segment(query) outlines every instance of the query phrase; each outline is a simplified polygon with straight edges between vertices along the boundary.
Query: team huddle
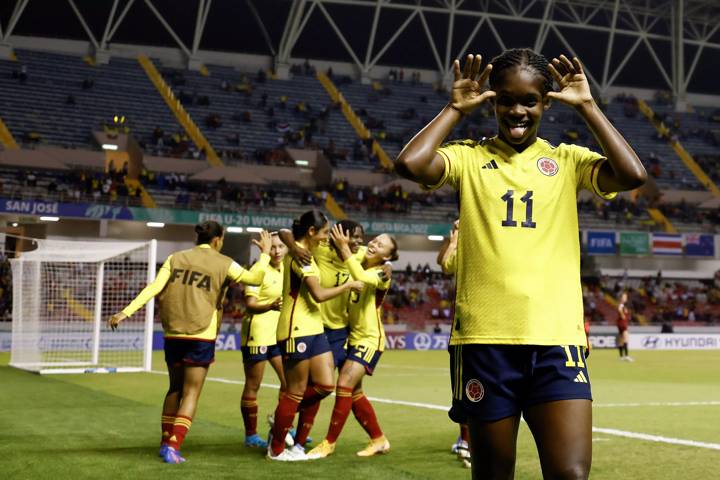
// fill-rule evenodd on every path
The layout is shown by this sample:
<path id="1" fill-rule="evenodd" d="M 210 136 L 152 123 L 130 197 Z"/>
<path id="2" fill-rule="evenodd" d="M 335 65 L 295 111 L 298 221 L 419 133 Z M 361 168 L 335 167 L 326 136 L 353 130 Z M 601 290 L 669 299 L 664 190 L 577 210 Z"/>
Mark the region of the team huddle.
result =
<path id="1" fill-rule="evenodd" d="M 634 151 L 595 103 L 580 60 L 562 55 L 551 60 L 529 49 L 506 50 L 482 68 L 482 57 L 469 55 L 462 70 L 457 59 L 449 104 L 404 147 L 395 162 L 395 172 L 431 190 L 447 185 L 458 192 L 460 212 L 454 247 L 438 261 L 456 277 L 456 303 L 449 348 L 452 397 L 451 420 L 466 426 L 463 447 L 470 450 L 473 479 L 513 479 L 517 437 L 522 416 L 534 436 L 544 478 L 587 479 L 592 459 L 592 397 L 586 359 L 578 235 L 577 192 L 583 188 L 606 200 L 643 184 L 648 176 Z M 380 235 L 361 248 L 362 229 L 356 224 L 342 222 L 331 229 L 322 213 L 310 211 L 295 222 L 292 232 L 282 231 L 273 239 L 265 232 L 256 243 L 261 250 L 260 260 L 247 272 L 218 252 L 222 247 L 222 228 L 216 224 L 198 225 L 198 247 L 169 256 L 155 280 L 128 307 L 109 321 L 113 328 L 158 292 L 160 296 L 170 386 L 163 409 L 163 459 L 171 464 L 183 461 L 179 451 L 192 419 L 214 348 L 220 317 L 217 309 L 228 280 L 246 283 L 250 316 L 243 330 L 243 356 L 248 380 L 242 402 L 248 445 L 266 447 L 256 430 L 257 407 L 255 397 L 265 363 L 270 362 L 283 383 L 266 452 L 269 459 L 291 461 L 330 456 L 351 409 L 370 437 L 370 444 L 357 455 L 368 456 L 389 451 L 389 444 L 362 389 L 362 377 L 373 372 L 384 348 L 384 335 L 379 308 L 391 281 L 384 263 L 397 257 L 397 245 L 389 235 Z M 537 135 L 542 116 L 554 100 L 572 107 L 588 126 L 603 154 L 575 145 L 552 145 Z M 498 133 L 491 138 L 445 143 L 459 122 L 486 101 L 494 107 Z M 323 441 L 306 454 L 304 447 L 322 399 L 334 391 L 336 395 L 329 431 Z M 201 266 L 213 269 L 205 290 L 179 282 Z M 290 433 L 295 415 L 299 414 L 297 430 Z M 333 367 L 341 369 L 336 383 Z M 290 251 L 283 260 L 284 244 Z"/>
<path id="2" fill-rule="evenodd" d="M 168 463 L 183 463 L 180 449 L 191 424 L 208 367 L 214 360 L 214 348 L 222 313 L 220 306 L 230 281 L 244 283 L 248 314 L 244 320 L 241 336 L 242 352 L 246 380 L 241 401 L 246 446 L 267 449 L 267 458 L 283 462 L 322 458 L 333 453 L 336 442 L 351 410 L 370 438 L 369 444 L 357 455 L 368 456 L 389 452 L 390 445 L 380 427 L 372 405 L 362 391 L 362 377 L 373 373 L 385 346 L 381 307 L 390 285 L 390 261 L 397 259 L 397 244 L 388 234 L 379 235 L 363 247 L 364 233 L 362 225 L 346 219 L 330 228 L 328 220 L 321 212 L 313 210 L 305 213 L 294 222 L 292 230 L 269 233 L 263 231 L 255 243 L 261 250 L 260 258 L 250 270 L 245 270 L 229 258 L 219 253 L 224 239 L 222 226 L 212 221 L 196 226 L 197 245 L 192 249 L 174 253 L 163 264 L 155 281 L 146 287 L 128 307 L 111 318 L 110 324 L 114 329 L 121 320 L 133 314 L 153 296 L 159 295 L 165 342 L 165 356 L 170 378 L 170 387 L 163 406 L 160 456 Z M 280 391 L 277 408 L 269 417 L 271 432 L 267 441 L 257 434 L 257 395 L 267 362 L 273 367 L 280 381 Z M 330 427 L 325 439 L 309 452 L 304 450 L 321 401 L 334 391 L 336 395 Z M 339 374 L 335 383 L 334 371 L 337 367 Z M 297 429 L 292 428 L 297 413 Z"/>

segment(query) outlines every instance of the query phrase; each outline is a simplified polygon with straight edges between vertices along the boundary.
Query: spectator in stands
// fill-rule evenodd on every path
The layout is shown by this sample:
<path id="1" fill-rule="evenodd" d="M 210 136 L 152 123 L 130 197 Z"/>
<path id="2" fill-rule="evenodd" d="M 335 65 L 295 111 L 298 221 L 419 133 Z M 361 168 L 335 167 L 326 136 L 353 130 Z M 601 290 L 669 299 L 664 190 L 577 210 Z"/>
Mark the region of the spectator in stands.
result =
<path id="1" fill-rule="evenodd" d="M 81 86 L 83 90 L 89 90 L 93 88 L 95 81 L 91 78 L 85 78 L 82 82 Z"/>
<path id="2" fill-rule="evenodd" d="M 222 123 L 220 115 L 216 113 L 210 113 L 206 118 L 206 122 L 205 122 L 207 126 L 214 129 L 218 128 L 222 126 Z"/>

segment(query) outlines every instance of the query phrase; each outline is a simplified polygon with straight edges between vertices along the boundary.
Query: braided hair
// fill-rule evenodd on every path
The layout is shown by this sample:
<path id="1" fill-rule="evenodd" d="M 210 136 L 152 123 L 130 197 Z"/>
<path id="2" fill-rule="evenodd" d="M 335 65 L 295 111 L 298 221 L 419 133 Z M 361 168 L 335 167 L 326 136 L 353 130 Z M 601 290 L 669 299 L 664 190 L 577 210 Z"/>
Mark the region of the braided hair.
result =
<path id="1" fill-rule="evenodd" d="M 516 67 L 529 70 L 539 75 L 543 78 L 542 92 L 543 96 L 548 92 L 553 90 L 553 78 L 548 66 L 548 60 L 542 55 L 528 48 L 517 49 L 508 49 L 491 60 L 493 67 L 489 79 L 490 88 L 495 90 L 501 74 L 505 71 Z"/>

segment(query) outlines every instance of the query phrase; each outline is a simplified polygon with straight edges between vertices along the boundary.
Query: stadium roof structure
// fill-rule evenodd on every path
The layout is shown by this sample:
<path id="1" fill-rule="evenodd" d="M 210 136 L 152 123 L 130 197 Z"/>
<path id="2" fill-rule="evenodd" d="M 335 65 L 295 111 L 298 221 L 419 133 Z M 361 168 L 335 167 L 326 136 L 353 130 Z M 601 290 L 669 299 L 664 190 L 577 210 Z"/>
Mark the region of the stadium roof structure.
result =
<path id="1" fill-rule="evenodd" d="M 203 52 L 208 50 L 271 55 L 278 65 L 305 58 L 352 63 L 361 75 L 370 76 L 377 65 L 434 70 L 447 76 L 453 59 L 469 52 L 479 52 L 490 57 L 509 47 L 529 46 L 551 57 L 564 52 L 579 56 L 584 61 L 591 83 L 602 93 L 615 86 L 671 90 L 676 99 L 684 99 L 686 92 L 720 94 L 720 85 L 716 80 L 720 63 L 720 1 L 711 0 L 192 0 L 14 0 L 0 5 L 0 43 L 12 44 L 12 34 L 88 40 L 94 52 L 103 52 L 112 43 L 171 46 L 181 50 L 186 58 L 202 61 Z"/>

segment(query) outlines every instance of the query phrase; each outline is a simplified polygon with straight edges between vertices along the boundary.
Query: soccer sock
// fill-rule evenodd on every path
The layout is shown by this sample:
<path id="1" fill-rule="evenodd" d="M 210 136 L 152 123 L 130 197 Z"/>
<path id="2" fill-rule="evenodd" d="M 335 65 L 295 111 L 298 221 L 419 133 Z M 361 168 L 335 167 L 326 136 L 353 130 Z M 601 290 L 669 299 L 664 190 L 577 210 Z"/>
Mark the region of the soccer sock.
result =
<path id="1" fill-rule="evenodd" d="M 625 356 L 627 356 L 629 355 L 628 350 L 628 346 L 627 341 L 623 346 L 623 348 Z"/>
<path id="2" fill-rule="evenodd" d="M 621 345 L 617 347 L 619 352 L 620 357 L 624 356 L 623 355 L 623 350 L 624 350 L 622 345 Z"/>
<path id="3" fill-rule="evenodd" d="M 169 439 L 172 434 L 173 426 L 175 419 L 176 412 L 163 412 L 161 418 L 161 434 L 162 432 L 161 441 L 161 445 L 167 444 Z"/>
<path id="4" fill-rule="evenodd" d="M 460 424 L 460 434 L 461 440 L 469 443 L 469 437 L 470 439 L 469 432 L 469 428 L 467 424 Z"/>
<path id="5" fill-rule="evenodd" d="M 375 412 L 370 402 L 361 390 L 352 395 L 352 410 L 356 418 L 365 431 L 367 432 L 371 439 L 376 439 L 382 437 L 383 433 L 378 423 Z"/>
<path id="6" fill-rule="evenodd" d="M 326 440 L 331 443 L 335 443 L 342 430 L 352 408 L 353 404 L 352 388 L 338 386 L 336 390 L 336 396 L 335 403 Z"/>
<path id="7" fill-rule="evenodd" d="M 273 436 L 271 446 L 272 451 L 274 455 L 281 454 L 285 447 L 285 437 L 292 424 L 299 405 L 303 396 L 286 392 L 279 401 L 274 416 L 275 422 L 272 431 Z"/>
<path id="8" fill-rule="evenodd" d="M 301 445 L 305 444 L 308 436 L 313 426 L 315 418 L 320 408 L 320 401 L 332 393 L 334 389 L 332 386 L 317 384 L 310 384 L 307 388 L 299 407 L 299 416 L 297 432 L 295 438 L 295 442 Z"/>
<path id="9" fill-rule="evenodd" d="M 168 445 L 177 451 L 179 451 L 181 447 L 186 435 L 190 428 L 192 423 L 192 419 L 193 418 L 181 415 L 177 415 L 173 425 L 172 434 L 168 440 Z"/>
<path id="10" fill-rule="evenodd" d="M 258 405 L 255 397 L 241 397 L 241 409 L 245 430 L 246 437 L 257 434 L 257 423 Z"/>

